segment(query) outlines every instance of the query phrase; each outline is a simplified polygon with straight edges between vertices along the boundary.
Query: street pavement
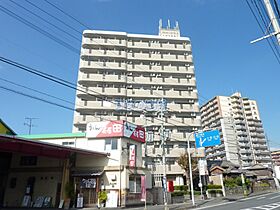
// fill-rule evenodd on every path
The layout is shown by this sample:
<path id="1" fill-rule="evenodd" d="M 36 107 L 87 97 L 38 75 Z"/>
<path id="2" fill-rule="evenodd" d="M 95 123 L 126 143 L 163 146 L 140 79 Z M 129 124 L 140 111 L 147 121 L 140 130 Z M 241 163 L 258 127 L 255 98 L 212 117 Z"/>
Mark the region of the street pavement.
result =
<path id="1" fill-rule="evenodd" d="M 257 195 L 253 195 L 245 198 L 239 195 L 227 197 L 221 197 L 204 200 L 199 199 L 199 197 L 196 197 L 196 204 L 194 207 L 190 201 L 185 203 L 169 204 L 166 209 L 164 205 L 159 205 L 147 206 L 146 210 L 183 210 L 189 209 L 194 210 L 280 210 L 280 192 L 272 192 L 270 193 L 265 193 Z M 145 210 L 143 206 L 142 207 L 122 208 L 101 208 L 101 210 Z M 12 209 L 19 210 L 31 210 L 26 208 L 0 208 L 0 210 L 14 210 Z M 97 208 L 84 208 L 84 210 L 97 210 Z M 41 208 L 41 210 L 46 210 L 48 209 Z"/>
<path id="2" fill-rule="evenodd" d="M 196 206 L 193 206 L 191 202 L 176 204 L 168 205 L 168 210 L 184 210 L 189 209 L 198 210 L 202 209 L 209 210 L 270 210 L 274 209 L 276 210 L 280 210 L 280 192 L 272 192 L 274 193 L 269 193 L 243 198 L 239 196 L 234 196 L 223 198 L 223 197 L 204 200 L 196 199 Z M 147 206 L 146 210 L 165 210 L 165 206 L 161 205 L 156 205 L 152 206 Z M 135 208 L 124 208 L 130 210 L 144 210 L 144 207 L 139 207 Z"/>
<path id="3" fill-rule="evenodd" d="M 250 197 L 234 200 L 234 199 L 212 205 L 201 206 L 197 208 L 194 209 L 198 210 L 202 209 L 213 210 L 270 210 L 274 209 L 276 210 L 280 210 L 280 195 L 279 191 L 274 193 L 270 193 L 256 196 Z"/>

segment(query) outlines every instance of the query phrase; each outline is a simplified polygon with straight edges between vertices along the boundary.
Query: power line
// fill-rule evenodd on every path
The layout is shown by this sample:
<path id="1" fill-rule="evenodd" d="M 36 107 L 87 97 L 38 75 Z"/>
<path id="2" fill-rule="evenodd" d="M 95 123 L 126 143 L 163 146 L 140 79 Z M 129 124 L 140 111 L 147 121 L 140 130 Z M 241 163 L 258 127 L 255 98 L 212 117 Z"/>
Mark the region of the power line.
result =
<path id="1" fill-rule="evenodd" d="M 249 0 L 246 0 L 246 2 L 250 10 L 254 17 L 262 32 L 265 34 L 265 32 L 262 27 L 253 9 L 248 1 Z M 266 40 L 268 43 L 273 53 L 279 64 L 280 64 L 280 60 L 277 55 L 271 44 L 267 38 Z"/>
<path id="2" fill-rule="evenodd" d="M 79 55 L 80 53 L 80 51 L 76 49 L 76 48 L 60 39 L 61 38 L 58 38 L 41 28 L 35 25 L 29 21 L 24 18 L 19 16 L 10 10 L 0 5 L 0 10 L 10 16 L 31 28 L 35 30 L 41 34 L 47 37 L 61 45 L 73 52 Z"/>
<path id="3" fill-rule="evenodd" d="M 49 0 L 43 0 L 46 2 L 50 5 L 55 8 L 61 12 L 65 15 L 67 16 L 78 23 L 86 28 L 90 28 L 90 27 L 86 25 L 71 15 L 67 13 L 54 4 L 48 1 Z"/>
<path id="4" fill-rule="evenodd" d="M 83 34 L 82 33 L 70 25 L 62 21 L 61 20 L 50 13 L 44 10 L 28 0 L 24 0 L 31 5 L 44 13 L 48 15 L 59 22 L 71 29 L 79 34 Z"/>
<path id="5" fill-rule="evenodd" d="M 77 41 L 81 42 L 80 41 L 80 39 L 79 39 L 68 32 L 64 30 L 60 27 L 59 27 L 47 20 L 38 15 L 25 7 L 19 4 L 12 0 L 10 0 L 12 3 L 23 9 L 36 17 L 43 21 L 52 26 L 58 30 L 66 34 L 71 37 Z"/>

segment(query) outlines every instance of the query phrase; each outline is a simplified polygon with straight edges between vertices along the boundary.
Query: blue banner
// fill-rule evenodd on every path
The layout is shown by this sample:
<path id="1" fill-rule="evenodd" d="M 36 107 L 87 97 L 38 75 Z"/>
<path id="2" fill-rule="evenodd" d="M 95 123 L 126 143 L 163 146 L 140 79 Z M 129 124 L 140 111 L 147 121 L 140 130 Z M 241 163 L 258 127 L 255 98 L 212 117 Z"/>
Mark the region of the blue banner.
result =
<path id="1" fill-rule="evenodd" d="M 221 144 L 220 135 L 218 130 L 213 130 L 211 131 L 199 132 L 194 135 L 195 136 L 196 148 L 204 147 L 208 147 L 217 145 Z"/>

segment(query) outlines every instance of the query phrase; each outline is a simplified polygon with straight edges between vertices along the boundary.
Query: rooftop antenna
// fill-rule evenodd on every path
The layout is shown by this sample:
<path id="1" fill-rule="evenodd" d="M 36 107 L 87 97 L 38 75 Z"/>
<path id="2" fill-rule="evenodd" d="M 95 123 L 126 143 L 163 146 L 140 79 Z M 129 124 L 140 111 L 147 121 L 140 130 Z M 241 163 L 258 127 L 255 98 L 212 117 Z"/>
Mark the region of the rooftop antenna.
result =
<path id="1" fill-rule="evenodd" d="M 176 23 L 175 29 L 179 29 L 179 24 L 177 20 Z"/>
<path id="2" fill-rule="evenodd" d="M 168 24 L 167 28 L 170 29 L 170 20 L 168 18 Z"/>
<path id="3" fill-rule="evenodd" d="M 162 27 L 162 19 L 160 19 L 159 22 L 159 31 Z"/>

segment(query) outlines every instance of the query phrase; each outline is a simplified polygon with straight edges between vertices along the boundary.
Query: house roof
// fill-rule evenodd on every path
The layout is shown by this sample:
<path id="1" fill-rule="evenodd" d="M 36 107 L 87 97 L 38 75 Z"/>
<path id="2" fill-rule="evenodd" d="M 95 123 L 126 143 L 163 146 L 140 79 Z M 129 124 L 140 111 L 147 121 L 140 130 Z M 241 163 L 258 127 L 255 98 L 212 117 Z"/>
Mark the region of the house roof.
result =
<path id="1" fill-rule="evenodd" d="M 40 156 L 44 156 L 63 159 L 68 157 L 73 153 L 103 157 L 109 156 L 108 155 L 108 153 L 99 152 L 72 147 L 68 147 L 56 144 L 48 143 L 40 141 L 21 138 L 14 136 L 4 135 L 0 135 L 0 151 L 9 152 L 13 152 L 33 155 Z"/>
<path id="2" fill-rule="evenodd" d="M 16 133 L 3 121 L 0 117 L 0 124 L 1 124 L 9 131 L 5 133 L 2 134 L 12 135 L 16 135 Z"/>

